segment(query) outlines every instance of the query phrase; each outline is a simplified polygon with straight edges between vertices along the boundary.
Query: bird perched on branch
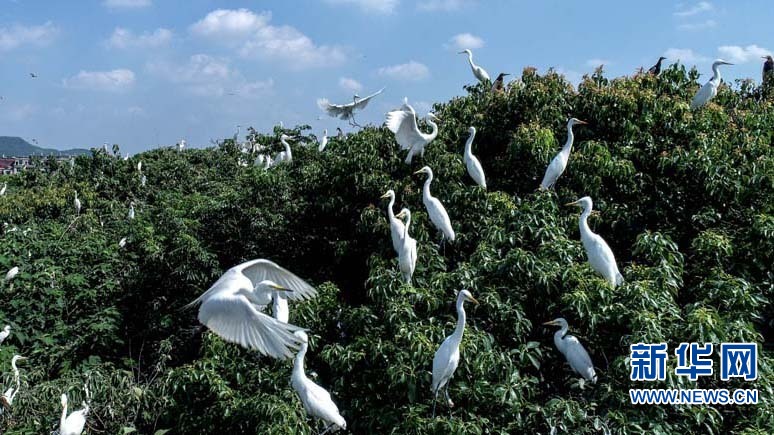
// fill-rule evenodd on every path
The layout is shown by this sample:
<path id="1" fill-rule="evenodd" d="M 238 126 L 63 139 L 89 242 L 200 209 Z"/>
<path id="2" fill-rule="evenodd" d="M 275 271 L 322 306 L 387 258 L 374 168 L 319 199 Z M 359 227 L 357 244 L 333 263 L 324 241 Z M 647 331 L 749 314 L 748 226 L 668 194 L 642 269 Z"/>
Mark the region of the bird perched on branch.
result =
<path id="1" fill-rule="evenodd" d="M 542 325 L 551 326 L 560 326 L 560 330 L 556 331 L 554 335 L 554 341 L 557 348 L 564 356 L 574 371 L 581 375 L 584 379 L 593 383 L 597 383 L 597 376 L 595 372 L 593 364 L 586 350 L 576 337 L 568 334 L 568 322 L 563 318 L 557 318 Z"/>
<path id="2" fill-rule="evenodd" d="M 553 158 L 545 172 L 544 177 L 540 185 L 540 189 L 549 189 L 555 184 L 559 177 L 565 170 L 567 166 L 569 157 L 574 141 L 574 134 L 572 129 L 574 125 L 583 125 L 588 123 L 575 118 L 569 118 L 567 125 L 567 139 L 565 144 L 558 154 Z"/>
<path id="3" fill-rule="evenodd" d="M 733 65 L 733 64 L 718 58 L 712 65 L 713 76 L 704 86 L 703 85 L 693 98 L 691 102 L 691 109 L 696 109 L 703 106 L 716 96 L 721 82 L 721 77 L 719 69 L 719 66 L 724 65 Z"/>
<path id="4" fill-rule="evenodd" d="M 491 88 L 492 92 L 497 93 L 502 93 L 506 90 L 505 89 L 504 77 L 510 75 L 509 73 L 500 73 L 495 80 Z"/>
<path id="5" fill-rule="evenodd" d="M 491 82 L 490 76 L 488 74 L 483 68 L 475 64 L 474 65 L 472 51 L 469 49 L 465 49 L 457 54 L 467 54 L 469 63 L 472 71 L 474 75 L 479 82 L 484 83 Z"/>
<path id="6" fill-rule="evenodd" d="M 762 57 L 765 61 L 763 66 L 762 75 L 762 79 L 765 83 L 769 77 L 774 75 L 774 58 L 770 55 Z"/>
<path id="7" fill-rule="evenodd" d="M 579 225 L 582 242 L 587 254 L 588 260 L 593 269 L 608 281 L 613 288 L 623 283 L 623 277 L 620 273 L 613 253 L 606 241 L 599 235 L 592 232 L 588 225 L 588 218 L 592 213 L 593 204 L 591 198 L 587 196 L 573 202 L 564 205 L 569 206 L 577 206 L 582 208 L 582 213 L 579 219 Z"/>
<path id="8" fill-rule="evenodd" d="M 656 64 L 651 67 L 648 71 L 648 73 L 652 75 L 657 76 L 660 74 L 662 66 L 662 61 L 667 59 L 666 58 L 662 56 L 661 58 L 660 56 Z"/>
<path id="9" fill-rule="evenodd" d="M 426 146 L 436 138 L 438 133 L 438 126 L 434 121 L 441 121 L 431 112 L 427 114 L 427 122 L 431 127 L 431 132 L 428 134 L 419 130 L 416 113 L 413 107 L 408 104 L 407 98 L 404 98 L 404 103 L 402 107 L 396 110 L 387 113 L 385 122 L 385 126 L 395 135 L 396 142 L 400 145 L 401 149 L 408 150 L 408 153 L 404 163 L 411 164 L 414 155 L 419 154 L 423 157 Z"/>
<path id="10" fill-rule="evenodd" d="M 350 125 L 360 127 L 360 125 L 356 123 L 354 116 L 355 110 L 363 110 L 367 106 L 371 99 L 383 92 L 384 87 L 376 92 L 361 99 L 356 93 L 353 97 L 353 102 L 345 104 L 332 104 L 326 99 L 322 99 L 318 100 L 318 106 L 330 116 L 333 117 L 348 121 Z"/>

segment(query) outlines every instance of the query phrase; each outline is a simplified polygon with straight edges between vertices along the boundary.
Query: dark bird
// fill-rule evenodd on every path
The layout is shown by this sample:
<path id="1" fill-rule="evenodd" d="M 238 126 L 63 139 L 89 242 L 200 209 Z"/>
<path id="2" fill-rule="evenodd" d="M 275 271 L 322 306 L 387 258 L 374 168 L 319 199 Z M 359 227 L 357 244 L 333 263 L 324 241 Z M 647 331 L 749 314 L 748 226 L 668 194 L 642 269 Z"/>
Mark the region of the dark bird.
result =
<path id="1" fill-rule="evenodd" d="M 761 57 L 767 60 L 764 62 L 762 74 L 764 83 L 767 79 L 767 76 L 774 74 L 774 60 L 771 55 L 769 55 Z"/>
<path id="2" fill-rule="evenodd" d="M 500 93 L 504 92 L 505 88 L 504 81 L 504 77 L 510 75 L 507 73 L 500 73 L 497 77 L 493 84 L 492 88 L 492 92 Z"/>
<path id="3" fill-rule="evenodd" d="M 29 73 L 31 78 L 37 78 L 38 76 L 34 73 Z"/>
<path id="4" fill-rule="evenodd" d="M 666 58 L 662 56 L 658 59 L 657 63 L 648 70 L 648 73 L 652 75 L 657 76 L 660 74 L 661 70 L 662 61 L 666 59 Z"/>

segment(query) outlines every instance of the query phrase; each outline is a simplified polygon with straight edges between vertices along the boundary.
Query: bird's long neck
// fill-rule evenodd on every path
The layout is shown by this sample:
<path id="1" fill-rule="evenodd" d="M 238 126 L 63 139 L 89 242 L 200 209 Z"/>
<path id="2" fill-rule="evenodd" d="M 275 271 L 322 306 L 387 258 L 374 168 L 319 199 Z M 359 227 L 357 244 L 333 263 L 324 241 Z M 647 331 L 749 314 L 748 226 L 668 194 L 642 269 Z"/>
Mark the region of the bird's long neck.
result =
<path id="1" fill-rule="evenodd" d="M 423 194 L 425 198 L 432 198 L 432 196 L 430 192 L 430 186 L 433 180 L 433 174 L 429 174 L 428 177 L 425 182 L 423 188 Z"/>
<path id="2" fill-rule="evenodd" d="M 67 415 L 67 404 L 65 401 L 63 404 L 63 408 L 62 413 L 60 419 L 60 428 L 62 428 L 65 426 Z"/>
<path id="3" fill-rule="evenodd" d="M 275 291 L 272 298 L 272 307 L 273 313 L 275 318 L 279 319 L 281 313 L 284 316 L 288 311 L 288 304 L 287 299 L 282 296 L 282 295 Z"/>
<path id="4" fill-rule="evenodd" d="M 437 136 L 439 130 L 437 124 L 431 120 L 427 120 L 428 124 L 430 124 L 432 130 L 428 136 L 428 142 L 434 140 Z"/>
<path id="5" fill-rule="evenodd" d="M 301 380 L 307 379 L 304 371 L 304 360 L 308 347 L 308 343 L 302 343 L 294 361 L 293 373 L 292 377 Z"/>
<path id="6" fill-rule="evenodd" d="M 719 82 L 721 80 L 721 76 L 719 68 L 719 65 L 713 64 L 712 68 L 713 72 L 713 76 L 711 80 L 715 82 Z"/>
<path id="7" fill-rule="evenodd" d="M 475 136 L 475 133 L 471 133 L 468 139 L 465 144 L 465 148 L 464 150 L 465 156 L 470 157 L 472 156 L 472 144 L 474 140 Z"/>
<path id="8" fill-rule="evenodd" d="M 472 68 L 475 68 L 475 65 L 473 61 L 473 57 L 472 53 L 468 52 L 467 55 L 468 55 L 468 59 L 469 63 Z"/>
<path id="9" fill-rule="evenodd" d="M 572 129 L 572 125 L 568 125 L 567 128 L 567 139 L 565 144 L 562 149 L 562 152 L 567 153 L 569 153 L 571 149 L 574 142 L 574 134 Z"/>
<path id="10" fill-rule="evenodd" d="M 579 219 L 579 226 L 580 232 L 582 236 L 588 236 L 592 233 L 588 224 L 587 220 L 591 213 L 591 207 L 584 209 Z M 566 333 L 566 328 L 565 331 Z"/>
<path id="11" fill-rule="evenodd" d="M 289 143 L 283 139 L 281 142 L 284 146 L 287 158 L 291 156 L 291 149 Z"/>
<path id="12" fill-rule="evenodd" d="M 555 341 L 560 341 L 564 339 L 568 332 L 569 327 L 568 325 L 564 325 L 561 329 L 556 332 L 555 331 L 554 337 Z"/>
<path id="13" fill-rule="evenodd" d="M 456 306 L 458 318 L 457 317 L 457 322 L 453 336 L 456 343 L 460 343 L 462 339 L 464 331 L 466 319 L 466 313 L 463 306 L 464 300 L 460 298 L 457 302 Z"/>
<path id="14" fill-rule="evenodd" d="M 404 245 L 409 243 L 409 229 L 411 222 L 411 215 L 407 213 L 407 219 L 405 224 L 404 227 L 403 241 Z"/>
<path id="15" fill-rule="evenodd" d="M 393 208 L 395 201 L 395 197 L 394 195 L 390 197 L 390 200 L 388 206 L 388 216 L 391 220 L 395 219 Z"/>

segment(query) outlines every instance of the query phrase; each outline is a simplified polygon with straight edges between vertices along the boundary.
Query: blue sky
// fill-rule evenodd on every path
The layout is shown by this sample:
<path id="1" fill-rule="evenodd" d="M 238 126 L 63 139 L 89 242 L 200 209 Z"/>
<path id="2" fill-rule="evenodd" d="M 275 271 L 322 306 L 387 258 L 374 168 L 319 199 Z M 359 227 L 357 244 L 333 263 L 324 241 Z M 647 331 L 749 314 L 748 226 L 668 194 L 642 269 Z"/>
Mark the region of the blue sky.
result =
<path id="1" fill-rule="evenodd" d="M 476 61 L 494 77 L 499 71 L 520 74 L 525 66 L 559 69 L 574 82 L 603 62 L 609 75 L 632 74 L 638 66 L 650 66 L 660 54 L 699 68 L 706 80 L 712 59 L 720 57 L 738 64 L 724 69 L 724 79 L 751 77 L 759 81 L 763 55 L 774 47 L 768 39 L 774 11 L 769 1 L 626 2 L 606 0 L 596 2 L 475 0 L 301 0 L 297 1 L 119 0 L 48 1 L 0 0 L 0 135 L 21 136 L 40 145 L 59 148 L 100 146 L 104 142 L 119 143 L 124 151 L 133 153 L 159 145 L 171 145 L 184 137 L 192 146 L 205 146 L 213 139 L 233 136 L 238 124 L 264 130 L 281 121 L 287 126 L 308 122 L 317 133 L 343 124 L 322 114 L 315 101 L 323 97 L 335 102 L 350 102 L 354 91 L 364 95 L 385 86 L 385 90 L 359 119 L 380 124 L 385 112 L 399 105 L 405 95 L 421 113 L 433 103 L 464 93 L 462 86 L 475 80 L 459 48 L 472 47 Z"/>

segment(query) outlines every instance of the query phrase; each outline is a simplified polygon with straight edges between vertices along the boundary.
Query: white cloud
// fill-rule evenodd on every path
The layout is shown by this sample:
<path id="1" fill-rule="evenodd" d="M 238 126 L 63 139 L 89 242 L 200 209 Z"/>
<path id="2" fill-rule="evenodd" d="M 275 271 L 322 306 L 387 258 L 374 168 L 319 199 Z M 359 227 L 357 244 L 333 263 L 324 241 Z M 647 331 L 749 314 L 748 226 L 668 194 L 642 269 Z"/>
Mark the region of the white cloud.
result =
<path id="1" fill-rule="evenodd" d="M 103 0 L 103 6 L 113 9 L 136 9 L 143 8 L 151 6 L 152 2 L 151 0 Z"/>
<path id="2" fill-rule="evenodd" d="M 693 62 L 703 62 L 709 59 L 708 58 L 689 49 L 673 48 L 668 48 L 664 53 L 664 57 L 670 60 L 678 60 L 685 64 Z"/>
<path id="3" fill-rule="evenodd" d="M 680 30 L 695 31 L 699 30 L 703 30 L 716 27 L 717 25 L 716 20 L 709 19 L 701 22 L 691 23 L 686 23 L 678 25 L 677 28 Z"/>
<path id="4" fill-rule="evenodd" d="M 420 0 L 417 5 L 417 9 L 423 11 L 455 11 L 467 6 L 474 4 L 476 0 Z"/>
<path id="5" fill-rule="evenodd" d="M 64 85 L 69 88 L 80 89 L 103 91 L 113 91 L 111 92 L 126 90 L 134 84 L 135 80 L 135 75 L 133 71 L 126 69 L 116 69 L 109 71 L 82 71 L 70 78 L 64 79 Z"/>
<path id="6" fill-rule="evenodd" d="M 59 33 L 59 29 L 50 21 L 41 25 L 25 26 L 17 24 L 10 27 L 0 27 L 0 51 L 11 50 L 23 46 L 45 46 L 51 43 Z"/>
<path id="7" fill-rule="evenodd" d="M 137 48 L 153 48 L 166 45 L 172 40 L 172 31 L 164 28 L 159 28 L 152 32 L 144 32 L 138 35 L 134 34 L 131 30 L 119 27 L 116 27 L 111 36 L 105 43 L 107 47 L 120 49 Z"/>
<path id="8" fill-rule="evenodd" d="M 718 48 L 719 53 L 724 59 L 734 63 L 744 63 L 752 61 L 757 61 L 764 57 L 773 53 L 771 51 L 753 44 L 745 47 L 737 46 L 722 46 Z"/>
<path id="9" fill-rule="evenodd" d="M 358 7 L 362 11 L 366 13 L 387 14 L 391 14 L 395 12 L 401 0 L 324 0 L 328 3 L 334 5 L 350 5 Z"/>
<path id="10" fill-rule="evenodd" d="M 273 88 L 273 80 L 269 79 L 265 81 L 247 81 L 238 70 L 231 68 L 225 60 L 219 59 L 203 54 L 197 54 L 190 57 L 185 64 L 173 64 L 166 62 L 149 63 L 146 68 L 150 72 L 170 82 L 181 86 L 190 93 L 197 96 L 210 97 L 235 96 L 245 98 L 253 98 L 264 94 Z"/>
<path id="11" fill-rule="evenodd" d="M 352 92 L 357 92 L 362 91 L 363 87 L 361 83 L 354 79 L 345 77 L 341 77 L 339 80 L 339 86 L 343 89 Z"/>
<path id="12" fill-rule="evenodd" d="M 585 63 L 586 66 L 595 68 L 600 66 L 601 65 L 608 66 L 612 65 L 612 61 L 606 59 L 598 58 L 594 58 L 587 60 Z"/>
<path id="13" fill-rule="evenodd" d="M 194 35 L 218 41 L 234 47 L 241 56 L 281 62 L 287 68 L 296 70 L 309 68 L 339 65 L 347 59 L 341 47 L 316 44 L 307 36 L 292 26 L 275 26 L 270 24 L 271 12 L 255 13 L 246 9 L 230 10 L 219 9 L 212 12 L 191 26 L 190 30 Z"/>
<path id="14" fill-rule="evenodd" d="M 674 12 L 674 15 L 678 17 L 684 17 L 693 16 L 701 13 L 710 11 L 714 9 L 714 6 L 710 3 L 706 1 L 700 1 L 694 5 L 685 9 L 678 11 Z"/>
<path id="15" fill-rule="evenodd" d="M 430 73 L 428 67 L 421 63 L 412 60 L 407 63 L 396 65 L 379 68 L 377 72 L 379 75 L 396 80 L 405 81 L 418 81 L 428 78 Z"/>
<path id="16" fill-rule="evenodd" d="M 484 40 L 481 38 L 470 33 L 462 33 L 454 36 L 443 46 L 448 49 L 460 51 L 466 49 L 476 49 L 484 47 Z"/>

